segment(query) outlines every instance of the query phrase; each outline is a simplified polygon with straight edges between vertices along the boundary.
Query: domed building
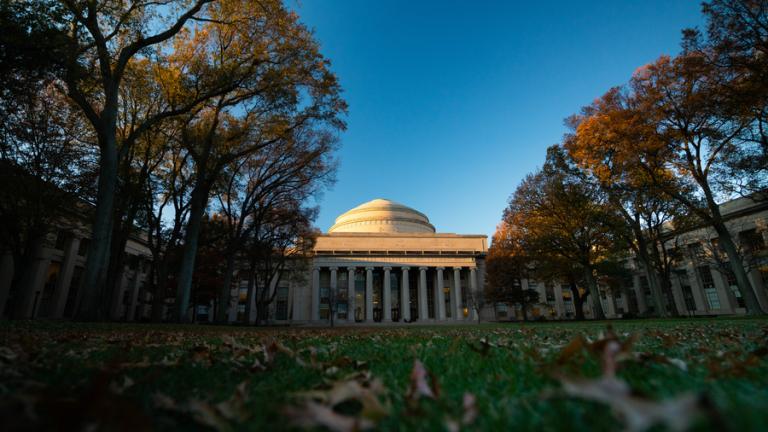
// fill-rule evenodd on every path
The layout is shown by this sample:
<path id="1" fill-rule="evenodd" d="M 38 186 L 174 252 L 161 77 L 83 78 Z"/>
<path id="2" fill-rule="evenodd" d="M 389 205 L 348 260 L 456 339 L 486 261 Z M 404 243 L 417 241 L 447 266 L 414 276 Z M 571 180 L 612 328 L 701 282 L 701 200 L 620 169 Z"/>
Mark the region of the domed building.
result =
<path id="1" fill-rule="evenodd" d="M 310 276 L 306 287 L 293 287 L 291 320 L 295 322 L 326 323 L 333 317 L 334 321 L 348 323 L 457 321 L 476 319 L 478 312 L 475 306 L 478 292 L 482 292 L 485 271 L 484 259 L 487 252 L 487 236 L 438 233 L 425 214 L 402 204 L 384 199 L 374 199 L 349 210 L 336 218 L 334 225 L 324 234 L 317 237 Z"/>

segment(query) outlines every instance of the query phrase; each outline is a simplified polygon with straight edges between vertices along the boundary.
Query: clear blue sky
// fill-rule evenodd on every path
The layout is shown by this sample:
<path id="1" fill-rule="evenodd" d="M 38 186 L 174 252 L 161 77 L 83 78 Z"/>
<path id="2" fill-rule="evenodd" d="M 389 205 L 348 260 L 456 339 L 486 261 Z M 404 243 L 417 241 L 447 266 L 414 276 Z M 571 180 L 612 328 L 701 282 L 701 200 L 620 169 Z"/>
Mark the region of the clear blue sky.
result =
<path id="1" fill-rule="evenodd" d="M 326 232 L 339 214 L 370 199 L 387 197 L 425 212 L 439 232 L 492 235 L 508 198 L 524 175 L 542 165 L 546 147 L 559 141 L 565 131 L 562 121 L 611 87 L 626 82 L 636 68 L 664 54 L 678 53 L 682 28 L 703 24 L 698 0 L 675 0 L 523 2 L 449 1 L 300 0 L 292 3 L 304 23 L 313 28 L 343 87 L 349 105 L 348 130 L 341 136 L 340 163 L 336 185 L 322 196 L 318 227 Z"/>

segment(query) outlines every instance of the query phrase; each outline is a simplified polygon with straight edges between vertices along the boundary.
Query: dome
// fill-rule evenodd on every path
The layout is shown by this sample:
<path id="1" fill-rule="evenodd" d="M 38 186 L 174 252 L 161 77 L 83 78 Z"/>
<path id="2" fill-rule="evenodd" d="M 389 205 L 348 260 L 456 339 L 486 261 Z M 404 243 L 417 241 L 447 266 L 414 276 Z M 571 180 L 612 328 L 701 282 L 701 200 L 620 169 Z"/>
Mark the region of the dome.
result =
<path id="1" fill-rule="evenodd" d="M 435 233 L 435 228 L 430 223 L 426 215 L 411 208 L 386 199 L 375 199 L 358 206 L 337 217 L 333 226 L 329 229 L 329 233 Z"/>

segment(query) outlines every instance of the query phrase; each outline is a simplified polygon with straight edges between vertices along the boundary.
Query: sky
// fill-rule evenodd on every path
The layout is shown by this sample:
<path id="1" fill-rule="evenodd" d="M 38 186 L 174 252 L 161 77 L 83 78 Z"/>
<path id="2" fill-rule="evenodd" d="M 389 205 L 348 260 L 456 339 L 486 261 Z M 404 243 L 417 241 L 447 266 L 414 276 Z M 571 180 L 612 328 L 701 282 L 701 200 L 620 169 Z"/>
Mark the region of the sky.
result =
<path id="1" fill-rule="evenodd" d="M 635 69 L 665 54 L 673 55 L 680 51 L 681 29 L 704 24 L 698 0 L 552 1 L 503 1 L 295 0 L 290 4 L 315 35 L 338 77 L 348 103 L 347 130 L 340 135 L 339 166 L 336 184 L 320 197 L 317 225 L 324 233 L 341 213 L 375 198 L 391 199 L 425 213 L 439 232 L 492 235 L 509 198 L 522 178 L 542 165 L 548 146 L 558 143 L 566 131 L 563 121 L 612 87 L 626 83 Z"/>

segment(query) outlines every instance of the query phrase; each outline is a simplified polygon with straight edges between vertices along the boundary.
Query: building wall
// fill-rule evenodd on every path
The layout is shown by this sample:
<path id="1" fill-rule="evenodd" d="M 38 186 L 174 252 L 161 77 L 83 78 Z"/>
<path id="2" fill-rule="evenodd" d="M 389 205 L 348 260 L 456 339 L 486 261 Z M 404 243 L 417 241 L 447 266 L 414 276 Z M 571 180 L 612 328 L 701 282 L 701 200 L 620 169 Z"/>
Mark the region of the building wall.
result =
<path id="1" fill-rule="evenodd" d="M 67 226 L 53 230 L 35 251 L 29 279 L 18 282 L 15 293 L 12 287 L 14 279 L 22 279 L 20 275 L 14 275 L 13 258 L 9 251 L 0 255 L 0 313 L 3 318 L 32 319 L 54 319 L 71 318 L 75 311 L 80 282 L 88 251 L 89 239 L 87 230 L 82 226 L 75 227 Z M 147 276 L 149 251 L 140 239 L 131 238 L 126 245 L 126 261 L 119 288 L 113 295 L 113 301 L 109 306 L 111 319 L 124 320 L 140 320 L 148 314 L 148 308 L 142 307 L 142 295 L 147 296 L 142 291 Z"/>

